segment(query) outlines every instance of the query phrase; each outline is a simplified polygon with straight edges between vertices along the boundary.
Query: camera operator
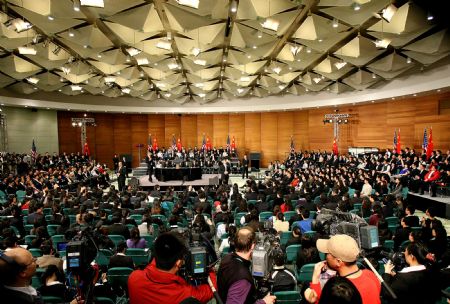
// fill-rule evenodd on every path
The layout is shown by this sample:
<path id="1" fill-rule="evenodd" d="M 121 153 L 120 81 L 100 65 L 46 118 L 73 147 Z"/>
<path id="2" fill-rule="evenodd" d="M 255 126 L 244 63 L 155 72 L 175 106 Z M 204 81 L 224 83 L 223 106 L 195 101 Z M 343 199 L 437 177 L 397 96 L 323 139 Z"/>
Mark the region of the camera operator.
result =
<path id="1" fill-rule="evenodd" d="M 420 304 L 435 303 L 439 294 L 439 284 L 432 278 L 436 277 L 432 273 L 426 266 L 429 262 L 426 257 L 428 252 L 422 244 L 416 242 L 408 245 L 405 250 L 404 255 L 406 263 L 408 266 L 399 271 L 398 273 L 394 271 L 395 264 L 390 260 L 384 265 L 385 273 L 383 274 L 383 278 L 397 296 L 395 303 L 416 303 Z"/>
<path id="2" fill-rule="evenodd" d="M 320 274 L 330 268 L 336 271 L 339 276 L 348 278 L 355 286 L 358 290 L 362 298 L 364 304 L 377 304 L 381 303 L 380 299 L 381 285 L 376 276 L 369 270 L 361 270 L 356 263 L 360 251 L 356 242 L 353 238 L 347 235 L 342 234 L 332 236 L 329 240 L 323 239 L 319 239 L 316 243 L 317 247 L 320 252 L 326 253 L 326 260 L 316 264 L 314 269 L 310 288 L 305 291 L 305 297 L 308 302 L 313 303 L 319 300 L 321 295 Z"/>
<path id="3" fill-rule="evenodd" d="M 251 264 L 252 254 L 256 244 L 256 235 L 253 229 L 247 226 L 239 229 L 236 235 L 235 244 L 235 252 L 229 254 L 224 257 L 221 262 L 218 273 L 218 291 L 223 302 L 228 304 L 247 303 L 270 304 L 275 303 L 276 297 L 272 295 L 268 294 L 262 299 L 258 300 L 256 298 L 256 289 L 250 269 Z"/>
<path id="4" fill-rule="evenodd" d="M 190 285 L 181 277 L 177 274 L 184 262 L 184 257 L 187 252 L 187 248 L 177 235 L 171 231 L 160 235 L 156 240 L 154 244 L 154 260 L 143 270 L 136 270 L 129 276 L 128 285 L 129 295 L 131 304 L 148 303 L 179 303 L 185 299 L 192 297 L 196 298 L 202 303 L 207 303 L 213 296 L 210 286 L 206 284 L 195 286 Z M 209 275 L 216 286 L 216 276 L 212 270 Z"/>

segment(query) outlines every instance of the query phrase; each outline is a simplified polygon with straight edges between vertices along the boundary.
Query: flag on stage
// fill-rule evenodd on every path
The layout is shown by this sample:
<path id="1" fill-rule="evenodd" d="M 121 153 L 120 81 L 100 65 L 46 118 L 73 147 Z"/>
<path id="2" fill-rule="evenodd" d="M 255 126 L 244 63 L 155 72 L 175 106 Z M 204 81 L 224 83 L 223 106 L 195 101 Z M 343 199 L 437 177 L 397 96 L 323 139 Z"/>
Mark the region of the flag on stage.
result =
<path id="1" fill-rule="evenodd" d="M 152 150 L 152 138 L 151 134 L 149 134 L 148 139 L 148 143 L 147 148 L 148 152 L 151 152 Z"/>
<path id="2" fill-rule="evenodd" d="M 207 137 L 206 142 L 206 148 L 208 151 L 212 149 L 212 145 L 211 144 L 210 139 L 211 138 Z"/>
<path id="3" fill-rule="evenodd" d="M 427 160 L 431 157 L 434 147 L 434 145 L 432 139 L 432 128 L 430 128 L 428 143 L 427 150 L 426 149 Z"/>
<path id="4" fill-rule="evenodd" d="M 393 148 L 394 151 L 396 151 L 397 145 L 397 132 L 395 128 L 394 133 Z"/>
<path id="5" fill-rule="evenodd" d="M 206 149 L 206 142 L 205 135 L 203 135 L 202 146 L 201 145 L 201 150 L 203 153 Z"/>
<path id="6" fill-rule="evenodd" d="M 153 140 L 153 150 L 156 151 L 158 150 L 158 146 L 157 139 L 156 136 Z"/>
<path id="7" fill-rule="evenodd" d="M 293 136 L 291 136 L 290 151 L 290 153 L 295 153 L 295 147 L 294 143 Z"/>
<path id="8" fill-rule="evenodd" d="M 336 138 L 334 138 L 333 145 L 333 146 L 332 150 L 334 155 L 338 155 L 338 147 L 337 143 Z"/>
<path id="9" fill-rule="evenodd" d="M 171 146 L 172 150 L 174 150 L 174 152 L 177 147 L 176 140 L 174 135 L 173 133 L 172 141 L 172 145 Z"/>
<path id="10" fill-rule="evenodd" d="M 425 152 L 427 151 L 428 143 L 427 131 L 425 127 L 424 132 L 423 139 L 422 148 L 422 149 L 426 151 Z"/>
<path id="11" fill-rule="evenodd" d="M 397 154 L 401 154 L 401 145 L 400 134 L 400 130 L 399 128 L 397 135 L 397 143 L 396 148 Z"/>
<path id="12" fill-rule="evenodd" d="M 231 149 L 234 150 L 236 149 L 235 138 L 233 135 L 231 145 Z"/>
<path id="13" fill-rule="evenodd" d="M 230 138 L 228 134 L 227 140 L 226 147 L 227 152 L 230 152 L 231 146 L 230 142 Z"/>
<path id="14" fill-rule="evenodd" d="M 83 154 L 88 157 L 90 156 L 90 152 L 89 147 L 87 141 L 86 141 L 84 145 L 84 149 Z"/>
<path id="15" fill-rule="evenodd" d="M 177 148 L 180 153 L 182 149 L 182 145 L 181 140 L 182 139 L 178 138 L 177 143 Z"/>
<path id="16" fill-rule="evenodd" d="M 37 157 L 37 152 L 35 142 L 33 138 L 31 150 L 31 154 L 32 162 L 35 162 Z"/>

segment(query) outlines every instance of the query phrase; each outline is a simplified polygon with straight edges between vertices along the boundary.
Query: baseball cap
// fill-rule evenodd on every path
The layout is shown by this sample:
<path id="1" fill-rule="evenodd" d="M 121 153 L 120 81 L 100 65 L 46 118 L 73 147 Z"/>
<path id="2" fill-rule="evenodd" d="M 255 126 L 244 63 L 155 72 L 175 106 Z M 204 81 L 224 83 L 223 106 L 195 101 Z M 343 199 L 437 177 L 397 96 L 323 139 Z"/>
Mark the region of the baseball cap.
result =
<path id="1" fill-rule="evenodd" d="M 319 251 L 325 253 L 330 253 L 335 257 L 345 262 L 355 262 L 360 252 L 360 251 L 356 242 L 353 238 L 347 235 L 342 234 L 340 235 L 335 235 L 328 239 L 317 239 L 316 245 Z"/>

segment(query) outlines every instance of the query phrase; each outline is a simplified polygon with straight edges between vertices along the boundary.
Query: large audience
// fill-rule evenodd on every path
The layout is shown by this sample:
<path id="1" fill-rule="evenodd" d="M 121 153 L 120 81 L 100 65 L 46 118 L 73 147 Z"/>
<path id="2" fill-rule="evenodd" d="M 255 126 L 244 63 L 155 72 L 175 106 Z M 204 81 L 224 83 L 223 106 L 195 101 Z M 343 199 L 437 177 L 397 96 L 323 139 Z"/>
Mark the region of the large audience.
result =
<path id="1" fill-rule="evenodd" d="M 378 227 L 381 249 L 393 252 L 404 252 L 405 270 L 395 269 L 393 263 L 382 264 L 377 258 L 373 261 L 387 283 L 399 297 L 398 303 L 432 303 L 440 296 L 439 290 L 450 286 L 448 279 L 449 254 L 446 229 L 436 215 L 436 209 L 430 206 L 422 219 L 415 215 L 416 208 L 407 192 L 433 197 L 448 188 L 450 172 L 450 152 L 433 151 L 431 158 L 407 148 L 400 154 L 391 152 L 355 155 L 337 155 L 324 151 L 308 151 L 292 152 L 286 160 L 270 163 L 263 179 L 249 178 L 242 187 L 224 180 L 221 184 L 197 188 L 190 186 L 179 192 L 172 187 L 163 190 L 157 185 L 148 192 L 135 185 L 130 185 L 119 191 L 110 183 L 108 168 L 80 154 L 40 155 L 34 159 L 28 155 L 3 153 L 0 157 L 2 176 L 0 186 L 1 248 L 6 256 L 28 258 L 27 253 L 37 257 L 36 266 L 43 271 L 27 273 L 43 296 L 57 296 L 67 301 L 81 301 L 74 289 L 65 282 L 68 276 L 64 249 L 58 246 L 87 230 L 91 231 L 97 248 L 113 255 L 103 264 L 97 255 L 96 261 L 100 266 L 94 293 L 95 297 L 106 296 L 114 299 L 129 295 L 132 303 L 140 303 L 134 285 L 129 294 L 108 281 L 108 270 L 116 267 L 145 268 L 148 261 L 138 262 L 127 254 L 132 249 L 140 249 L 155 258 L 147 267 L 153 271 L 160 269 L 170 272 L 178 267 L 158 263 L 171 254 L 158 250 L 158 236 L 166 235 L 170 230 L 183 227 L 200 233 L 207 247 L 224 260 L 219 269 L 229 262 L 225 257 L 231 253 L 248 252 L 245 241 L 249 241 L 253 232 L 271 233 L 279 237 L 272 273 L 273 292 L 300 290 L 304 301 L 326 303 L 326 299 L 333 296 L 326 283 L 346 286 L 353 295 L 359 292 L 363 304 L 372 296 L 360 291 L 365 288 L 358 284 L 357 248 L 350 252 L 330 247 L 335 241 L 332 237 L 326 246 L 316 240 L 329 237 L 315 219 L 324 209 L 356 214 L 370 224 Z M 175 154 L 168 151 L 153 151 L 153 156 L 162 167 L 177 158 L 203 166 L 213 166 L 229 156 L 225 150 L 214 149 L 203 154 L 196 149 Z M 305 266 L 315 263 L 311 284 L 297 281 L 299 271 Z M 202 290 L 192 295 L 203 303 L 207 302 L 213 294 Z M 287 263 L 287 250 L 301 244 L 292 263 Z M 252 289 L 240 281 L 241 288 L 233 289 L 219 277 L 219 288 L 226 285 L 236 292 L 248 289 L 250 294 Z M 429 301 L 415 291 L 416 286 L 432 290 Z M 407 273 L 428 269 L 433 275 L 426 274 L 413 276 Z M 353 248 L 352 238 L 340 240 L 347 248 Z M 379 290 L 375 295 L 389 301 L 389 295 Z M 273 304 L 274 298 L 267 296 L 258 300 Z M 1 284 L 11 286 L 12 282 L 3 275 Z M 173 247 L 182 248 L 168 237 L 164 237 Z M 237 295 L 232 292 L 224 295 L 228 299 Z M 342 280 L 331 279 L 337 272 Z M 60 289 L 51 288 L 59 281 Z M 363 276 L 373 277 L 364 270 Z M 0 258 L 0 272 L 4 270 Z M 398 219 L 393 225 L 391 219 Z"/>

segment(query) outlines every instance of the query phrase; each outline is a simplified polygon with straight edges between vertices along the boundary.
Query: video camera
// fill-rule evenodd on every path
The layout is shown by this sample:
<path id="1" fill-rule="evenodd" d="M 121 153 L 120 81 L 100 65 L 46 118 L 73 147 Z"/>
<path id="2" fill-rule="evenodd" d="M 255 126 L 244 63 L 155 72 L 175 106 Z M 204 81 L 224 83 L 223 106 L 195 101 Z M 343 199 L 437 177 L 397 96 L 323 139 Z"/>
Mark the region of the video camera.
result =
<path id="1" fill-rule="evenodd" d="M 368 250 L 376 248 L 380 246 L 379 243 L 378 228 L 367 224 L 364 219 L 355 214 L 344 212 L 335 211 L 327 209 L 322 209 L 321 212 L 313 222 L 312 225 L 312 229 L 316 231 L 322 232 L 327 235 L 345 234 L 350 236 L 355 239 L 360 248 Z"/>
<path id="2" fill-rule="evenodd" d="M 66 254 L 67 270 L 75 274 L 79 275 L 83 274 L 90 265 L 97 255 L 97 248 L 90 228 L 86 228 L 78 233 L 71 241 L 67 243 L 66 248 Z"/>
<path id="3" fill-rule="evenodd" d="M 405 256 L 403 252 L 390 252 L 382 251 L 381 250 L 380 255 L 384 257 L 383 260 L 384 263 L 387 263 L 387 260 L 390 260 L 394 266 L 394 271 L 398 272 L 409 265 L 406 263 Z"/>

